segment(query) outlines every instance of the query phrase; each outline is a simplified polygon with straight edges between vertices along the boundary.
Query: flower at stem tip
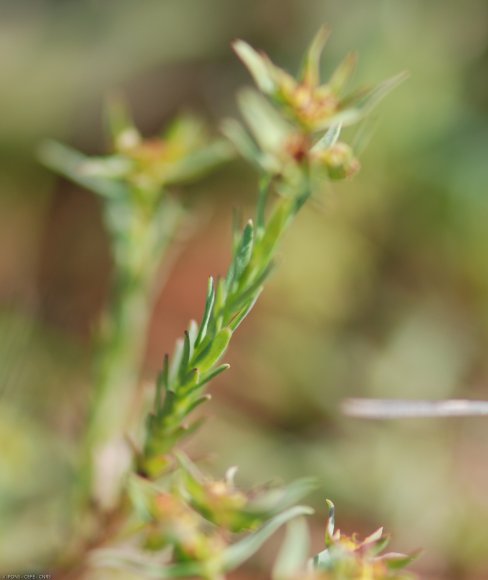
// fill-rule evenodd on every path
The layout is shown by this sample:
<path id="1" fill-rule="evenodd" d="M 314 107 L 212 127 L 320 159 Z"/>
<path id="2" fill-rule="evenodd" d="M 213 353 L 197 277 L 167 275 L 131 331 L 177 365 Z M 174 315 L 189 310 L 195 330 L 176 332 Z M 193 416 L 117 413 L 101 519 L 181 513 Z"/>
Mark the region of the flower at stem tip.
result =
<path id="1" fill-rule="evenodd" d="M 301 70 L 296 78 L 273 63 L 266 54 L 257 51 L 241 39 L 233 43 L 235 52 L 250 72 L 261 94 L 248 90 L 242 92 L 239 99 L 240 108 L 250 134 L 235 121 L 224 122 L 223 130 L 242 155 L 258 167 L 260 172 L 280 178 L 284 186 L 280 192 L 286 196 L 286 190 L 296 188 L 297 183 L 303 182 L 303 174 L 311 172 L 320 179 L 340 180 L 355 175 L 360 167 L 352 146 L 338 140 L 343 127 L 357 124 L 363 120 L 373 107 L 406 77 L 403 73 L 372 87 L 346 92 L 346 87 L 355 67 L 356 59 L 354 54 L 348 55 L 332 74 L 327 82 L 320 82 L 320 58 L 328 36 L 326 29 L 321 28 L 307 51 Z"/>

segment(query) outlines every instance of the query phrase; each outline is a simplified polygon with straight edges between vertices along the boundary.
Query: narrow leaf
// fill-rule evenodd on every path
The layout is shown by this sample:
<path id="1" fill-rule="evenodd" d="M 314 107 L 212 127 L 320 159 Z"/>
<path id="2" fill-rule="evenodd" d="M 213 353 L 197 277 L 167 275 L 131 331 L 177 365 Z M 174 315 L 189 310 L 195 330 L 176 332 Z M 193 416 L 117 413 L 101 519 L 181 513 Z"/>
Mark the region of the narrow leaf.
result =
<path id="1" fill-rule="evenodd" d="M 51 169 L 75 182 L 85 188 L 106 198 L 123 197 L 129 197 L 129 191 L 126 185 L 118 181 L 91 175 L 84 170 L 90 159 L 73 149 L 53 141 L 48 141 L 42 145 L 39 152 L 39 156 L 43 164 Z"/>
<path id="2" fill-rule="evenodd" d="M 199 398 L 194 401 L 187 407 L 186 414 L 188 414 L 192 413 L 195 409 L 212 398 L 210 394 L 207 394 Z"/>
<path id="3" fill-rule="evenodd" d="M 284 487 L 273 489 L 257 499 L 251 502 L 250 508 L 256 512 L 267 512 L 271 511 L 276 512 L 285 510 L 295 504 L 306 496 L 318 486 L 318 482 L 316 478 L 307 477 L 298 479 Z"/>
<path id="4" fill-rule="evenodd" d="M 191 351 L 189 331 L 185 331 L 184 335 L 183 344 L 183 348 L 178 373 L 179 382 L 183 383 L 188 372 L 188 367 L 190 359 Z"/>
<path id="5" fill-rule="evenodd" d="M 221 329 L 212 341 L 207 351 L 198 356 L 194 362 L 202 374 L 206 372 L 212 368 L 214 364 L 216 364 L 226 350 L 230 341 L 232 334 L 232 330 L 227 327 Z"/>
<path id="6" fill-rule="evenodd" d="M 252 221 L 249 221 L 246 225 L 242 234 L 241 239 L 230 267 L 226 282 L 228 291 L 231 292 L 234 283 L 239 282 L 240 278 L 248 264 L 252 255 L 254 236 L 254 230 Z"/>
<path id="7" fill-rule="evenodd" d="M 279 113 L 275 110 L 263 96 L 254 90 L 248 89 L 243 89 L 238 96 L 238 100 L 241 112 L 248 126 L 257 142 L 263 151 L 270 153 L 281 151 L 284 143 L 292 133 L 292 129 Z"/>
<path id="8" fill-rule="evenodd" d="M 196 340 L 198 335 L 199 330 L 198 325 L 196 321 L 192 319 L 189 324 L 188 331 L 190 343 L 190 359 L 192 358 Z"/>
<path id="9" fill-rule="evenodd" d="M 258 237 L 264 231 L 265 225 L 265 214 L 266 206 L 270 190 L 271 180 L 269 176 L 266 176 L 261 178 L 259 185 L 259 191 L 256 214 L 256 223 Z"/>
<path id="10" fill-rule="evenodd" d="M 257 85 L 264 93 L 269 94 L 273 92 L 275 87 L 272 77 L 271 77 L 267 59 L 255 50 L 248 44 L 241 40 L 236 40 L 232 46 L 237 55 L 247 68 L 254 79 Z"/>
<path id="11" fill-rule="evenodd" d="M 163 362 L 163 366 L 162 370 L 159 374 L 156 386 L 156 396 L 155 405 L 157 411 L 161 408 L 162 398 L 162 393 L 163 387 L 166 392 L 169 387 L 169 358 L 168 354 L 165 354 Z"/>
<path id="12" fill-rule="evenodd" d="M 193 152 L 188 152 L 185 156 L 168 166 L 165 176 L 165 183 L 169 185 L 187 183 L 191 183 L 207 174 L 213 169 L 230 160 L 234 154 L 232 147 L 225 140 L 218 140 Z"/>
<path id="13" fill-rule="evenodd" d="M 326 546 L 329 546 L 332 540 L 332 537 L 334 533 L 335 525 L 335 508 L 334 504 L 331 500 L 327 499 L 326 502 L 328 509 L 328 519 L 326 529 L 325 542 Z"/>
<path id="14" fill-rule="evenodd" d="M 249 535 L 239 542 L 231 546 L 224 552 L 223 559 L 223 564 L 224 570 L 230 570 L 235 568 L 252 556 L 264 543 L 270 537 L 283 525 L 294 518 L 305 515 L 309 515 L 313 513 L 313 509 L 303 506 L 296 506 L 276 516 L 257 531 Z"/>
<path id="15" fill-rule="evenodd" d="M 274 567 L 272 576 L 273 580 L 288 580 L 299 576 L 300 571 L 304 570 L 307 559 L 309 547 L 309 535 L 308 528 L 303 518 L 300 517 L 290 522 L 287 526 L 287 532 Z"/>
<path id="16" fill-rule="evenodd" d="M 370 89 L 362 90 L 355 93 L 344 99 L 340 105 L 341 109 L 337 114 L 325 119 L 322 123 L 318 124 L 317 129 L 324 129 L 335 124 L 341 123 L 345 126 L 354 124 L 361 120 L 377 106 L 382 99 L 405 80 L 408 76 L 405 72 L 389 79 Z"/>
<path id="17" fill-rule="evenodd" d="M 240 155 L 253 164 L 259 167 L 261 166 L 262 154 L 256 144 L 241 124 L 235 120 L 227 119 L 222 124 L 222 131 L 223 133 L 235 147 Z"/>
<path id="18" fill-rule="evenodd" d="M 268 222 L 266 229 L 257 247 L 257 252 L 263 263 L 267 263 L 273 254 L 280 237 L 288 223 L 292 215 L 293 200 L 285 200 L 276 207 Z"/>
<path id="19" fill-rule="evenodd" d="M 202 341 L 206 335 L 210 319 L 212 315 L 215 299 L 214 285 L 214 281 L 211 276 L 208 281 L 207 293 L 204 313 L 200 327 L 197 337 L 195 341 L 195 349 Z"/>
<path id="20" fill-rule="evenodd" d="M 254 307 L 262 291 L 262 287 L 260 285 L 257 290 L 254 292 L 254 296 L 252 298 L 238 313 L 229 323 L 229 325 L 233 332 L 237 329 L 242 322 L 247 316 Z"/>
<path id="21" fill-rule="evenodd" d="M 226 325 L 230 325 L 234 326 L 234 323 L 236 312 L 241 312 L 241 308 L 245 305 L 256 300 L 261 292 L 263 283 L 269 275 L 274 266 L 272 263 L 267 265 L 263 271 L 259 273 L 246 289 L 241 292 L 236 296 L 226 305 L 225 320 Z"/>
<path id="22" fill-rule="evenodd" d="M 323 136 L 312 148 L 312 152 L 316 153 L 328 149 L 334 145 L 337 141 L 340 135 L 342 125 L 339 123 L 330 127 Z"/>
<path id="23" fill-rule="evenodd" d="M 320 79 L 320 58 L 326 43 L 329 36 L 329 32 L 325 27 L 321 27 L 312 42 L 306 56 L 301 75 L 302 82 L 312 87 L 318 86 Z"/>
<path id="24" fill-rule="evenodd" d="M 414 560 L 418 558 L 421 553 L 421 550 L 417 550 L 412 554 L 407 555 L 399 553 L 388 553 L 383 555 L 381 559 L 386 565 L 389 570 L 394 571 L 403 569 L 411 564 Z"/>
<path id="25" fill-rule="evenodd" d="M 327 83 L 333 93 L 338 94 L 343 90 L 352 74 L 356 66 L 357 60 L 357 53 L 349 53 L 346 57 L 336 69 L 332 75 L 328 83 Z"/>
<path id="26" fill-rule="evenodd" d="M 202 387 L 223 372 L 230 368 L 230 364 L 222 364 L 213 370 L 209 372 L 202 377 L 200 377 L 199 381 L 193 386 L 190 392 L 197 390 Z"/>
<path id="27" fill-rule="evenodd" d="M 180 338 L 176 342 L 170 366 L 169 380 L 172 382 L 175 380 L 178 375 L 184 349 L 184 339 Z"/>
<path id="28" fill-rule="evenodd" d="M 107 102 L 106 111 L 107 126 L 112 139 L 112 144 L 115 149 L 119 150 L 123 150 L 136 145 L 140 142 L 141 138 L 139 133 L 135 127 L 126 102 L 120 95 L 112 95 Z"/>

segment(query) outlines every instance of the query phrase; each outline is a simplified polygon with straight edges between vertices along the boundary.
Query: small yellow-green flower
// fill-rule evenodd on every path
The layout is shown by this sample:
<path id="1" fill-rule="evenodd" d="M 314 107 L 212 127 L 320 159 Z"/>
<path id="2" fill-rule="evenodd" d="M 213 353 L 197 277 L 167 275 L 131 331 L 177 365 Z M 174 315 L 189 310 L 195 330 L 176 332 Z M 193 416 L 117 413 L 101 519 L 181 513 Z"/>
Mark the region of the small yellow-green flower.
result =
<path id="1" fill-rule="evenodd" d="M 89 160 L 85 165 L 84 170 L 87 174 L 126 182 L 137 191 L 157 193 L 164 187 L 191 181 L 205 173 L 216 165 L 229 158 L 230 150 L 225 142 L 211 138 L 206 126 L 201 119 L 189 114 L 178 117 L 159 137 L 144 139 L 125 114 L 121 122 L 122 113 L 116 116 L 113 112 L 111 117 L 117 117 L 111 124 L 113 153 L 106 157 Z"/>
<path id="2" fill-rule="evenodd" d="M 349 125 L 356 123 L 391 90 L 404 79 L 404 73 L 387 80 L 373 88 L 361 89 L 345 95 L 343 91 L 355 67 L 356 58 L 354 54 L 348 55 L 331 76 L 327 82 L 320 83 L 320 58 L 328 36 L 327 32 L 323 27 L 315 37 L 307 52 L 301 72 L 296 78 L 274 64 L 264 53 L 258 52 L 241 39 L 234 43 L 234 50 L 247 67 L 260 90 L 270 98 L 275 105 L 279 109 L 297 126 L 310 133 L 324 130 L 336 124 Z"/>
<path id="3" fill-rule="evenodd" d="M 334 505 L 328 500 L 329 516 L 325 540 L 326 548 L 313 559 L 314 572 L 310 575 L 305 575 L 302 580 L 413 580 L 413 576 L 403 570 L 416 556 L 396 553 L 382 553 L 389 541 L 389 537 L 383 534 L 383 528 L 380 528 L 366 538 L 362 540 L 355 534 L 349 536 L 341 534 L 340 530 L 334 531 Z"/>
<path id="4" fill-rule="evenodd" d="M 286 487 L 272 487 L 250 491 L 245 493 L 238 489 L 234 483 L 234 479 L 237 469 L 231 467 L 227 472 L 224 479 L 216 480 L 204 476 L 189 459 L 180 454 L 179 458 L 183 468 L 183 474 L 180 490 L 183 499 L 205 518 L 220 527 L 236 533 L 257 528 L 269 519 L 292 505 L 295 501 L 308 493 L 315 485 L 315 481 L 308 478 L 297 481 Z"/>

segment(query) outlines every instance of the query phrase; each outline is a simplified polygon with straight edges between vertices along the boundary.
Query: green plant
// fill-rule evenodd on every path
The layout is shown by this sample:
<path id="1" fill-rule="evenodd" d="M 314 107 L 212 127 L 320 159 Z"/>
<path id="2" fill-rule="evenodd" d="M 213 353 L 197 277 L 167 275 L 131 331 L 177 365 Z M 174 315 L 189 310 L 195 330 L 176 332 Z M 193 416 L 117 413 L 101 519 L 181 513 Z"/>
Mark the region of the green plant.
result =
<path id="1" fill-rule="evenodd" d="M 301 479 L 283 488 L 273 488 L 250 494 L 236 489 L 231 469 L 223 480 L 207 479 L 177 445 L 200 426 L 200 421 L 191 419 L 193 411 L 210 397 L 205 392 L 212 379 L 230 367 L 220 362 L 236 330 L 254 306 L 271 271 L 278 244 L 304 203 L 317 191 L 324 180 L 349 178 L 360 168 L 352 147 L 339 139 L 343 127 L 359 123 L 380 100 L 403 79 L 403 74 L 370 89 L 347 93 L 345 87 L 354 65 L 354 57 L 348 57 L 325 84 L 320 84 L 319 61 L 327 37 L 322 29 L 311 45 L 297 80 L 240 40 L 233 47 L 254 78 L 261 93 L 246 90 L 238 100 L 249 131 L 236 121 L 225 121 L 222 130 L 235 147 L 259 172 L 259 190 L 255 217 L 243 227 L 236 219 L 233 242 L 233 257 L 225 278 L 209 281 L 201 322 L 192 321 L 170 357 L 166 356 L 154 390 L 154 401 L 142 431 L 139 427 L 143 410 L 132 413 L 152 295 L 156 292 L 159 266 L 168 244 L 185 219 L 185 210 L 171 193 L 172 187 L 192 179 L 229 158 L 229 145 L 221 140 L 209 141 L 201 123 L 193 118 L 181 118 L 158 140 L 143 140 L 119 103 L 111 107 L 112 154 L 91 160 L 59 144 L 47 144 L 43 151 L 44 163 L 102 196 L 106 226 L 110 232 L 114 259 L 113 304 L 101 331 L 95 375 L 95 392 L 80 464 L 76 511 L 83 521 L 82 541 L 75 544 L 63 566 L 85 573 L 89 565 L 130 569 L 145 577 L 167 578 L 197 576 L 216 580 L 251 556 L 278 527 L 312 512 L 309 508 L 294 505 L 315 486 L 311 479 Z M 310 573 L 287 561 L 287 548 L 277 562 L 275 578 L 403 578 L 394 570 L 409 559 L 375 558 L 373 551 L 383 545 L 383 536 L 375 535 L 361 544 L 334 533 L 330 522 L 326 538 L 327 549 L 314 560 Z M 290 529 L 298 545 L 304 545 L 301 531 L 298 539 L 296 522 Z M 99 549 L 109 541 L 111 547 Z"/>

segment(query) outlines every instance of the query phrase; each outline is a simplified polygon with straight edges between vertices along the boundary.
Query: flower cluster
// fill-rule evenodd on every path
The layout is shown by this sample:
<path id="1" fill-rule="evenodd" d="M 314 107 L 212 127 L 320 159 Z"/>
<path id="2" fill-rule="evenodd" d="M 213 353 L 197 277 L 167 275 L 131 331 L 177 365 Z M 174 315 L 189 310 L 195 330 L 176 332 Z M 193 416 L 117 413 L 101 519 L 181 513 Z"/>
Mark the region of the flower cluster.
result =
<path id="1" fill-rule="evenodd" d="M 144 139 L 129 118 L 121 104 L 115 102 L 109 110 L 113 154 L 102 158 L 91 159 L 84 167 L 85 174 L 127 182 L 134 191 L 157 195 L 165 187 L 188 182 L 198 178 L 216 165 L 230 158 L 229 146 L 222 140 L 211 138 L 207 127 L 201 119 L 191 114 L 182 114 L 173 121 L 160 137 Z"/>
<path id="2" fill-rule="evenodd" d="M 240 99 L 242 113 L 251 132 L 252 138 L 235 121 L 227 122 L 224 127 L 226 133 L 243 155 L 265 172 L 270 172 L 277 176 L 284 177 L 283 182 L 296 183 L 295 175 L 306 167 L 307 171 L 316 170 L 333 180 L 342 179 L 354 175 L 361 167 L 350 146 L 338 140 L 342 127 L 356 124 L 391 90 L 404 79 L 404 75 L 398 75 L 372 88 L 362 89 L 345 95 L 344 91 L 355 65 L 355 56 L 351 53 L 338 67 L 326 83 L 320 82 L 320 59 L 327 37 L 326 29 L 321 29 L 308 50 L 302 69 L 297 78 L 273 64 L 265 54 L 256 51 L 242 40 L 234 42 L 234 49 L 249 70 L 260 90 L 268 99 L 249 91 L 243 92 Z"/>
<path id="3" fill-rule="evenodd" d="M 284 487 L 278 486 L 270 486 L 252 490 L 245 493 L 237 488 L 234 479 L 237 470 L 234 466 L 228 470 L 224 479 L 216 480 L 207 477 L 200 472 L 197 467 L 184 456 L 179 454 L 180 462 L 183 468 L 180 489 L 180 493 L 187 503 L 210 522 L 233 533 L 239 533 L 256 529 L 271 518 L 290 507 L 299 499 L 316 487 L 316 482 L 311 478 L 302 478 Z"/>
<path id="4" fill-rule="evenodd" d="M 328 500 L 329 510 L 329 519 L 325 538 L 326 549 L 318 554 L 313 560 L 314 571 L 302 580 L 333 580 L 337 579 L 350 580 L 410 580 L 414 577 L 403 570 L 416 556 L 397 553 L 382 553 L 390 538 L 382 533 L 384 528 L 380 528 L 361 541 L 355 533 L 351 536 L 341 534 L 340 530 L 334 531 L 334 505 Z"/>

